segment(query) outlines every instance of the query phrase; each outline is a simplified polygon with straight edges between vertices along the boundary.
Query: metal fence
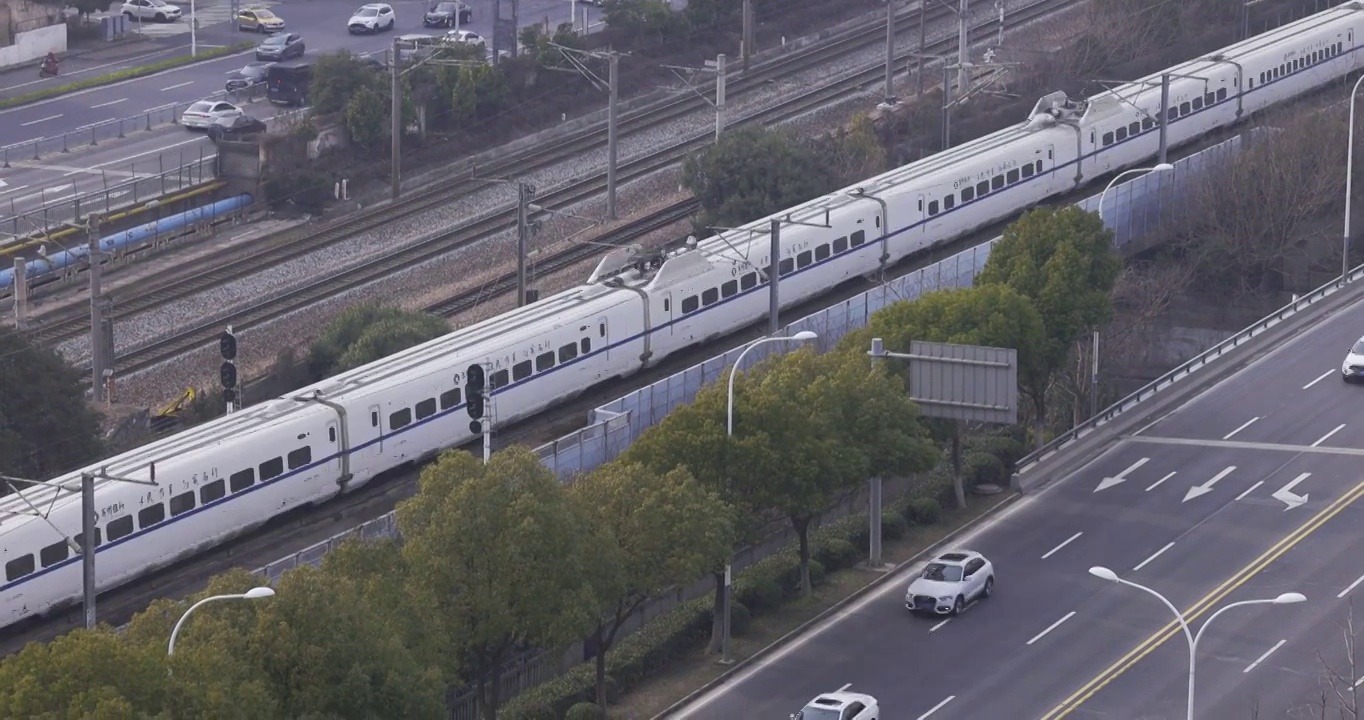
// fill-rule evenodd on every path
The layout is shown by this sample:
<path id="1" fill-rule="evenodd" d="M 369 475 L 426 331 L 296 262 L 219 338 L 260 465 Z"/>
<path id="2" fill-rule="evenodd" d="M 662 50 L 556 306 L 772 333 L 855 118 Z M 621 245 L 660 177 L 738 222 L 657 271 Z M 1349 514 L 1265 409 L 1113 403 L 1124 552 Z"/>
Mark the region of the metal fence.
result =
<path id="1" fill-rule="evenodd" d="M 112 168 L 101 171 L 101 187 L 96 190 L 88 190 L 75 195 L 66 195 L 75 185 L 70 183 L 8 198 L 7 204 L 0 204 L 0 237 L 22 238 L 62 228 L 66 222 L 79 219 L 92 212 L 107 215 L 119 209 L 195 187 L 216 178 L 216 154 L 187 156 L 183 153 L 171 157 L 172 167 L 166 168 L 167 155 L 163 153 L 154 158 L 127 164 L 126 169 Z M 4 243 L 0 243 L 0 251 L 4 250 Z"/>

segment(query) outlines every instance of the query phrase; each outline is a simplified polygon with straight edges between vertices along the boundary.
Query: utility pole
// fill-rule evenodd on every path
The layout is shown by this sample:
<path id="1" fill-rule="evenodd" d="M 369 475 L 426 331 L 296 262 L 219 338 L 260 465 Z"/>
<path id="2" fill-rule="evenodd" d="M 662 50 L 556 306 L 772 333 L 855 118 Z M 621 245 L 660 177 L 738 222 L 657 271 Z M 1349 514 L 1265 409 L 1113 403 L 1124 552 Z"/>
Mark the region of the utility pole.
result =
<path id="1" fill-rule="evenodd" d="M 958 92 L 960 97 L 965 97 L 969 94 L 971 81 L 970 73 L 969 18 L 968 8 L 970 0 L 959 0 L 958 21 Z"/>
<path id="2" fill-rule="evenodd" d="M 1169 113 L 1168 115 L 1169 101 L 1170 74 L 1166 73 L 1161 76 L 1161 96 L 1159 124 L 1159 152 L 1158 163 L 1167 163 L 1168 140 L 1167 135 Z"/>
<path id="3" fill-rule="evenodd" d="M 549 46 L 557 48 L 574 68 L 590 82 L 600 90 L 607 90 L 609 97 L 608 109 L 607 172 L 607 217 L 611 220 L 617 219 L 616 202 L 617 155 L 618 135 L 618 105 L 619 59 L 622 54 L 615 51 L 586 51 L 564 46 L 551 42 Z M 597 73 L 587 67 L 583 60 L 588 58 L 607 59 L 609 67 L 607 80 L 604 82 Z"/>
<path id="4" fill-rule="evenodd" d="M 517 237 L 517 307 L 522 307 L 527 304 L 527 267 L 528 241 L 530 233 L 529 214 L 529 204 L 536 190 L 531 184 L 518 180 Z"/>
<path id="5" fill-rule="evenodd" d="M 950 66 L 944 61 L 943 70 L 943 103 L 941 123 L 942 129 L 942 150 L 946 150 L 950 148 L 951 144 L 951 137 L 950 130 L 952 99 L 951 98 L 951 86 L 949 76 Z"/>
<path id="6" fill-rule="evenodd" d="M 743 0 L 741 13 L 742 17 L 741 51 L 743 72 L 748 72 L 750 68 L 750 57 L 754 40 L 753 15 L 752 0 Z"/>
<path id="7" fill-rule="evenodd" d="M 893 79 L 893 74 L 895 58 L 894 51 L 894 29 L 895 13 L 894 0 L 887 0 L 885 79 L 884 104 L 888 107 L 895 105 L 898 101 L 894 94 Z"/>
<path id="8" fill-rule="evenodd" d="M 391 49 L 390 66 L 391 103 L 391 196 L 395 201 L 400 195 L 401 173 L 401 132 L 402 126 L 401 111 L 400 70 L 400 55 L 399 38 L 394 38 Z"/>
<path id="9" fill-rule="evenodd" d="M 919 14 L 918 63 L 916 74 L 918 82 L 917 96 L 923 96 L 925 79 L 924 73 L 926 36 L 925 38 L 926 26 L 926 7 L 921 3 Z"/>
<path id="10" fill-rule="evenodd" d="M 716 93 L 716 138 L 717 144 L 722 136 L 725 123 L 726 93 L 726 57 L 725 53 L 719 53 L 716 59 L 717 86 Z"/>
<path id="11" fill-rule="evenodd" d="M 781 219 L 772 219 L 770 223 L 770 260 L 769 269 L 770 301 L 768 331 L 769 336 L 775 337 L 780 329 L 779 319 L 780 299 L 779 289 L 780 267 L 779 261 L 781 248 L 780 239 L 780 233 Z"/>
<path id="12" fill-rule="evenodd" d="M 100 220 L 97 214 L 89 214 L 86 219 L 85 227 L 88 245 L 88 263 L 90 306 L 90 342 L 92 366 L 92 399 L 96 402 L 102 402 L 106 399 L 104 379 L 104 371 L 109 365 L 103 341 L 103 308 L 101 282 L 102 256 L 100 245 Z"/>

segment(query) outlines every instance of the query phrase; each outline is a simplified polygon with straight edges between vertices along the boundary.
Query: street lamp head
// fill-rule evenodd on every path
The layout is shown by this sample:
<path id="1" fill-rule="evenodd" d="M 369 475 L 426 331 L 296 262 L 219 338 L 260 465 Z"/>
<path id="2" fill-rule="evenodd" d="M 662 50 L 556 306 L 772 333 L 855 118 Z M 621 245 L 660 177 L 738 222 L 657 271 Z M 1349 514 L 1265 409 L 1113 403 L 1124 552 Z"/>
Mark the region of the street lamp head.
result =
<path id="1" fill-rule="evenodd" d="M 1105 567 L 1099 566 L 1096 566 L 1089 568 L 1088 573 L 1100 579 L 1112 582 L 1118 582 L 1118 576 L 1111 570 Z"/>
<path id="2" fill-rule="evenodd" d="M 275 591 L 269 587 L 262 586 L 254 588 L 244 593 L 243 598 L 251 600 L 264 599 L 275 595 Z"/>
<path id="3" fill-rule="evenodd" d="M 1165 172 L 1172 171 L 1175 167 L 1169 163 L 1159 163 L 1152 168 L 1152 172 Z"/>
<path id="4" fill-rule="evenodd" d="M 818 336 L 816 332 L 806 330 L 798 332 L 788 338 L 791 340 L 798 341 L 802 341 L 816 339 Z"/>
<path id="5" fill-rule="evenodd" d="M 1306 598 L 1303 594 L 1294 592 L 1286 593 L 1280 595 L 1273 600 L 1273 604 L 1293 604 L 1305 602 Z"/>

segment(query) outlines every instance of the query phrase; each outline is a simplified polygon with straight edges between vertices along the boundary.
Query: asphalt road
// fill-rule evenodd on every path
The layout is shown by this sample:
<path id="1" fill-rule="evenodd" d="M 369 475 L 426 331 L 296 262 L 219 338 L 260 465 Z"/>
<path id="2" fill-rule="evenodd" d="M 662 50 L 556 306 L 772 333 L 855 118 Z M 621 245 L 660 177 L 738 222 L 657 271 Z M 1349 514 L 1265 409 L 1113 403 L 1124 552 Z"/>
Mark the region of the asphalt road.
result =
<path id="1" fill-rule="evenodd" d="M 155 75 L 83 91 L 0 112 L 0 147 L 75 131 L 94 123 L 120 118 L 136 117 L 145 111 L 173 103 L 186 104 L 223 89 L 227 74 L 255 58 L 249 52 L 173 69 Z M 422 16 L 431 3 L 420 0 L 391 0 L 398 21 L 394 31 L 370 36 L 350 36 L 344 25 L 361 0 L 300 0 L 272 4 L 271 11 L 284 18 L 290 30 L 302 33 L 307 49 L 306 57 L 346 49 L 358 54 L 381 52 L 391 45 L 394 34 L 444 32 L 422 27 Z M 564 0 L 527 0 L 520 5 L 520 25 L 534 25 L 548 18 L 552 26 L 569 21 L 570 4 Z M 203 45 L 221 45 L 236 41 L 261 39 L 258 35 L 232 30 L 225 22 L 199 31 Z M 491 0 L 466 0 L 474 10 L 473 20 L 465 27 L 491 40 Z M 598 22 L 600 9 L 588 8 L 589 22 Z M 586 6 L 579 6 L 580 16 Z"/>
<path id="2" fill-rule="evenodd" d="M 1342 386 L 1338 364 L 1364 329 L 1364 307 L 1356 305 L 1319 324 L 1160 420 L 1119 442 L 1083 469 L 1017 504 L 958 543 L 986 554 L 997 566 L 996 594 L 953 620 L 910 617 L 903 608 L 904 589 L 916 568 L 682 711 L 682 718 L 786 717 L 816 694 L 844 686 L 879 697 L 885 718 L 1183 718 L 1188 646 L 1177 636 L 1144 655 L 1137 649 L 1156 632 L 1173 629 L 1173 615 L 1153 596 L 1089 576 L 1087 569 L 1098 564 L 1161 592 L 1183 610 L 1212 609 L 1193 620 L 1195 630 L 1218 607 L 1293 591 L 1309 597 L 1302 605 L 1237 607 L 1218 618 L 1199 645 L 1198 718 L 1216 718 L 1293 717 L 1332 686 L 1319 653 L 1338 669 L 1347 668 L 1341 630 L 1350 598 L 1364 593 L 1364 582 L 1347 591 L 1364 573 L 1364 538 L 1356 531 L 1364 512 L 1356 498 L 1364 494 L 1364 422 L 1357 419 L 1364 388 Z M 1364 609 L 1355 621 L 1364 635 Z"/>

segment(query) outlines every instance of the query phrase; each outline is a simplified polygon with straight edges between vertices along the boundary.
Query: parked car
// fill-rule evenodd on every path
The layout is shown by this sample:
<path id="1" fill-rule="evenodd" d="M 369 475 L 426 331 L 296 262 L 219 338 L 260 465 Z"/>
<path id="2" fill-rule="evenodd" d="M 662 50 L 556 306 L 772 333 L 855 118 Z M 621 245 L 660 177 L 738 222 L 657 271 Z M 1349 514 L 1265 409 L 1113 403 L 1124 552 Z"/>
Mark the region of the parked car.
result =
<path id="1" fill-rule="evenodd" d="M 879 720 L 879 703 L 875 698 L 867 694 L 843 691 L 822 694 L 813 699 L 800 711 L 790 716 L 792 720 Z"/>
<path id="2" fill-rule="evenodd" d="M 225 116 L 215 120 L 208 126 L 207 131 L 210 139 L 215 143 L 225 139 L 231 140 L 244 138 L 246 136 L 267 132 L 267 126 L 265 122 L 256 118 L 243 114 L 241 115 Z"/>
<path id="3" fill-rule="evenodd" d="M 224 101 L 200 101 L 191 104 L 181 116 L 181 125 L 189 129 L 206 129 L 216 121 L 222 118 L 245 114 L 243 110 L 235 105 Z"/>
<path id="4" fill-rule="evenodd" d="M 300 33 L 278 33 L 268 38 L 257 46 L 255 56 L 257 60 L 281 61 L 296 57 L 302 57 L 305 51 L 305 43 Z"/>
<path id="5" fill-rule="evenodd" d="M 161 0 L 129 0 L 122 5 L 121 13 L 131 19 L 160 22 L 172 22 L 179 19 L 182 14 L 181 8 Z"/>
<path id="6" fill-rule="evenodd" d="M 351 34 L 370 33 L 376 33 L 382 30 L 392 29 L 396 23 L 396 17 L 393 9 L 389 4 L 365 4 L 355 12 L 348 22 L 348 30 Z"/>
<path id="7" fill-rule="evenodd" d="M 228 73 L 228 79 L 225 86 L 226 91 L 236 91 L 251 87 L 265 82 L 267 68 L 275 63 L 257 61 L 249 63 L 241 68 Z"/>
<path id="8" fill-rule="evenodd" d="M 444 37 L 446 42 L 464 44 L 480 47 L 486 47 L 486 42 L 484 38 L 478 34 L 467 30 L 455 30 L 446 33 Z"/>
<path id="9" fill-rule="evenodd" d="M 271 103 L 302 106 L 307 105 L 311 73 L 311 64 L 307 62 L 294 61 L 272 65 L 266 70 L 267 98 Z"/>
<path id="10" fill-rule="evenodd" d="M 268 9 L 258 8 L 248 8 L 239 12 L 236 19 L 239 30 L 245 31 L 268 32 L 277 32 L 285 29 L 285 21 Z"/>
<path id="11" fill-rule="evenodd" d="M 430 8 L 423 18 L 423 24 L 427 27 L 454 27 L 458 25 L 465 25 L 472 21 L 472 9 L 462 2 L 445 1 L 437 3 Z"/>
<path id="12" fill-rule="evenodd" d="M 992 564 L 979 553 L 965 550 L 942 553 L 930 562 L 920 574 L 908 587 L 905 597 L 906 608 L 915 613 L 934 613 L 938 615 L 956 615 L 962 612 L 971 601 L 990 597 L 993 591 L 994 577 Z"/>

